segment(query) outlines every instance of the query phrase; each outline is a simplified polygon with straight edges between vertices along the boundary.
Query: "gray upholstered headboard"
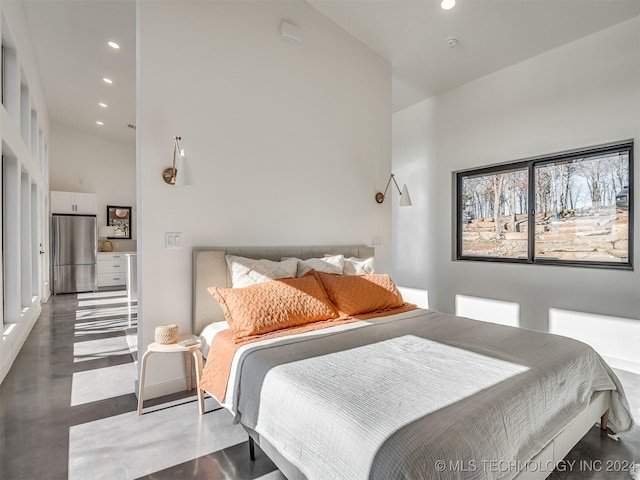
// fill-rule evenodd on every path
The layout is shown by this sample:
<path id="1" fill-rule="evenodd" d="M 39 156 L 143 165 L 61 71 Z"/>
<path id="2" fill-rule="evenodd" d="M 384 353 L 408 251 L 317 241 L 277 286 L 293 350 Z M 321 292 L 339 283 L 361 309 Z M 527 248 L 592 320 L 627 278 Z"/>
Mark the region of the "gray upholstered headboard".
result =
<path id="1" fill-rule="evenodd" d="M 193 253 L 192 318 L 192 332 L 197 335 L 210 323 L 224 320 L 224 316 L 219 305 L 206 289 L 213 286 L 231 287 L 231 282 L 225 258 L 226 253 L 256 259 L 266 259 L 278 261 L 283 257 L 294 257 L 304 259 L 322 257 L 326 254 L 338 255 L 342 254 L 346 257 L 368 258 L 375 255 L 375 248 L 361 245 L 351 246 L 346 246 L 290 247 L 210 247 L 194 248 Z"/>

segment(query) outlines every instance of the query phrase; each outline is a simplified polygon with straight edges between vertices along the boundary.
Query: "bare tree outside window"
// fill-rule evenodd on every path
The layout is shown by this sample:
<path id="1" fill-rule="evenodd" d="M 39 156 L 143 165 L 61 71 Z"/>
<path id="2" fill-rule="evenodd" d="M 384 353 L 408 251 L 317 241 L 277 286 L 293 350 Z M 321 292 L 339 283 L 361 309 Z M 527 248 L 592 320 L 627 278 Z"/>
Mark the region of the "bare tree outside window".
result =
<path id="1" fill-rule="evenodd" d="M 458 196 L 458 258 L 533 263 L 631 267 L 632 200 L 631 193 L 633 143 L 619 144 L 494 167 L 490 167 L 457 174 Z M 535 203 L 529 207 L 529 198 Z"/>
<path id="2" fill-rule="evenodd" d="M 535 257 L 560 260 L 614 262 L 627 262 L 629 247 L 629 225 L 628 210 L 616 208 L 616 195 L 626 183 L 629 173 L 628 154 L 616 154 L 611 156 L 577 159 L 559 163 L 553 163 L 535 167 L 536 179 L 545 177 L 550 183 L 550 189 L 554 192 L 564 189 L 564 196 L 572 199 L 571 209 L 556 200 L 555 192 L 551 203 L 536 203 L 536 225 L 542 227 L 536 231 Z M 563 176 L 566 171 L 573 171 L 569 181 L 564 182 Z"/>
<path id="3" fill-rule="evenodd" d="M 463 249 L 465 254 L 473 256 L 497 256 L 505 258 L 527 258 L 527 191 L 526 186 L 528 173 L 525 169 L 509 172 L 463 178 L 463 198 L 465 198 L 465 207 L 463 214 L 467 221 L 463 225 Z"/>

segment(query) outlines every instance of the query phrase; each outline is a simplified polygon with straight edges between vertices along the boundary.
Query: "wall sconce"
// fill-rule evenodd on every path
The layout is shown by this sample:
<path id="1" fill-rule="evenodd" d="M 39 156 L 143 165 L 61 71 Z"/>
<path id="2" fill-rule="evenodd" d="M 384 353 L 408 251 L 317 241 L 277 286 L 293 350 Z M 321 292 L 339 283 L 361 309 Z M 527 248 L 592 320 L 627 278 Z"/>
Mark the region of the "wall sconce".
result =
<path id="1" fill-rule="evenodd" d="M 379 192 L 375 194 L 375 199 L 377 203 L 382 203 L 386 197 L 388 189 L 392 180 L 394 184 L 400 195 L 400 206 L 412 206 L 412 204 L 408 190 L 405 183 L 401 191 L 396 181 L 394 174 L 390 174 L 389 180 L 385 188 L 384 193 Z"/>
<path id="2" fill-rule="evenodd" d="M 181 186 L 188 185 L 188 173 L 186 169 L 186 157 L 184 149 L 181 149 L 179 142 L 181 140 L 181 136 L 174 136 L 173 162 L 172 166 L 165 169 L 162 174 L 163 180 L 170 185 Z M 180 176 L 178 176 L 178 172 L 180 172 Z"/>

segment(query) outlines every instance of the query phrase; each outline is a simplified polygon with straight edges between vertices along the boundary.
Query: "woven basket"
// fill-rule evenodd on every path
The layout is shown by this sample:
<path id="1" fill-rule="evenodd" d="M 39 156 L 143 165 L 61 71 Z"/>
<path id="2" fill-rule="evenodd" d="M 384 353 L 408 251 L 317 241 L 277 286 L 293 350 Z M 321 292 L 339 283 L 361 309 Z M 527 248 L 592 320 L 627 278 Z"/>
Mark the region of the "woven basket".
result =
<path id="1" fill-rule="evenodd" d="M 157 343 L 164 344 L 171 344 L 176 343 L 178 336 L 179 329 L 177 325 L 170 324 L 172 325 L 162 325 L 155 327 L 154 338 Z"/>

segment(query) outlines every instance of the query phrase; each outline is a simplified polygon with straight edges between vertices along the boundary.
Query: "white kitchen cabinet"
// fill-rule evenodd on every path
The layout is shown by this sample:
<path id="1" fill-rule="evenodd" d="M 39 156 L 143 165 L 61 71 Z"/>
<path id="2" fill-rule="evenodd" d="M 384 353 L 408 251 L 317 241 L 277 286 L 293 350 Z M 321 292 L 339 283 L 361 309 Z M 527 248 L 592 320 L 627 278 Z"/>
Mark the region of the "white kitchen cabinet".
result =
<path id="1" fill-rule="evenodd" d="M 75 213 L 74 202 L 74 192 L 67 192 L 51 191 L 50 197 L 51 209 L 51 213 Z"/>
<path id="2" fill-rule="evenodd" d="M 74 213 L 81 214 L 97 214 L 97 195 L 89 193 L 75 193 L 75 198 L 76 212 Z"/>
<path id="3" fill-rule="evenodd" d="M 97 257 L 98 263 L 98 287 L 110 287 L 119 286 L 123 287 L 126 285 L 127 275 L 127 265 L 126 252 L 99 252 Z"/>
<path id="4" fill-rule="evenodd" d="M 51 205 L 51 212 L 55 214 L 74 214 L 97 215 L 97 195 L 90 193 L 71 192 L 51 191 L 50 199 Z"/>

